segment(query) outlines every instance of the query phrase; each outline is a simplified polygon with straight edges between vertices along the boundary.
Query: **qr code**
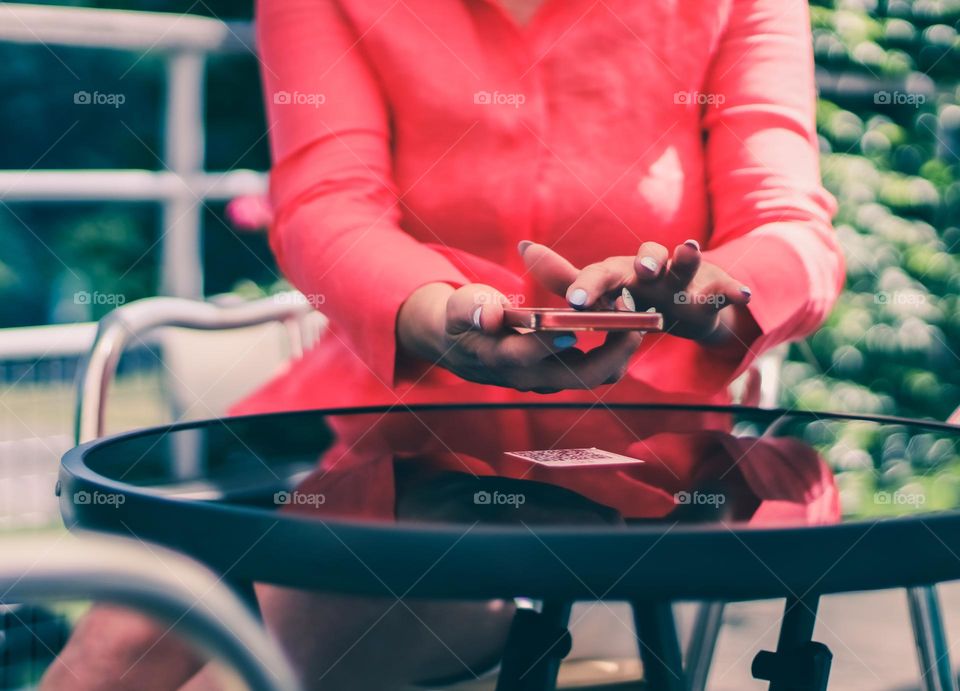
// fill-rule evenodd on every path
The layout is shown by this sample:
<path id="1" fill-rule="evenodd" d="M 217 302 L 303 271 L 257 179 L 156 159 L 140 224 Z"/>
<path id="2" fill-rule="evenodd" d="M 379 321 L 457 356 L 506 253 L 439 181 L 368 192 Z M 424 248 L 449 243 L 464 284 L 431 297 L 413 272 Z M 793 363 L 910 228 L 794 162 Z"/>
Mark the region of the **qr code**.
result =
<path id="1" fill-rule="evenodd" d="M 591 448 L 555 449 L 507 452 L 508 455 L 527 460 L 540 464 L 550 466 L 606 465 L 632 463 L 643 463 L 643 460 L 630 457 L 591 447 Z"/>

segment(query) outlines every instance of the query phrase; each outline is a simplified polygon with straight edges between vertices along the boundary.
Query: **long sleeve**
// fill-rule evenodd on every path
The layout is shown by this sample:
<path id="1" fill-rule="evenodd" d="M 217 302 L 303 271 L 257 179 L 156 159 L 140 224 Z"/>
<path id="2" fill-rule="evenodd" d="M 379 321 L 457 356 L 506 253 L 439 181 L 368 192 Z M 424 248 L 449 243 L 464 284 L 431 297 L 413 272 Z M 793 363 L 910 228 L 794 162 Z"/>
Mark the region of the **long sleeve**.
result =
<path id="1" fill-rule="evenodd" d="M 826 317 L 844 284 L 844 262 L 830 222 L 836 203 L 820 183 L 815 118 L 815 93 L 812 49 L 807 3 L 776 0 L 734 0 L 726 27 L 702 89 L 707 104 L 701 121 L 706 137 L 706 169 L 712 226 L 704 258 L 718 265 L 753 291 L 747 311 L 760 331 L 755 338 L 719 353 L 715 349 L 669 339 L 658 342 L 656 363 L 687 371 L 672 382 L 672 388 L 712 394 L 746 369 L 756 356 L 780 343 L 800 338 L 814 330 Z"/>
<path id="2" fill-rule="evenodd" d="M 396 351 L 396 317 L 401 304 L 416 289 L 430 282 L 467 283 L 467 279 L 448 259 L 418 241 L 401 229 L 398 193 L 392 178 L 389 114 L 376 79 L 349 24 L 330 0 L 259 0 L 258 5 L 258 44 L 273 162 L 269 189 L 276 215 L 270 231 L 270 244 L 286 277 L 329 317 L 332 325 L 354 355 L 364 362 L 383 384 L 393 385 Z"/>

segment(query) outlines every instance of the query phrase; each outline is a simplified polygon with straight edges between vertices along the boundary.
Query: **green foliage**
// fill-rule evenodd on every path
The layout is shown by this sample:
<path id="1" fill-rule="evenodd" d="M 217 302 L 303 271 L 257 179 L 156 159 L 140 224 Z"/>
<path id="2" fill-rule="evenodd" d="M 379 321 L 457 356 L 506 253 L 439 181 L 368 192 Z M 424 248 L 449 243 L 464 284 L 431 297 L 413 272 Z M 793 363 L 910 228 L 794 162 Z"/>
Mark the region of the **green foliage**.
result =
<path id="1" fill-rule="evenodd" d="M 960 110 L 956 105 L 960 45 L 955 28 L 960 20 L 960 2 L 854 2 L 839 0 L 811 6 L 817 64 L 835 75 L 858 75 L 867 89 L 835 89 L 820 100 L 816 119 L 821 136 L 823 179 L 840 204 L 835 224 L 848 264 L 847 288 L 826 325 L 802 347 L 795 347 L 785 374 L 789 404 L 805 408 L 909 414 L 944 419 L 960 402 L 960 300 L 960 251 L 958 168 Z"/>

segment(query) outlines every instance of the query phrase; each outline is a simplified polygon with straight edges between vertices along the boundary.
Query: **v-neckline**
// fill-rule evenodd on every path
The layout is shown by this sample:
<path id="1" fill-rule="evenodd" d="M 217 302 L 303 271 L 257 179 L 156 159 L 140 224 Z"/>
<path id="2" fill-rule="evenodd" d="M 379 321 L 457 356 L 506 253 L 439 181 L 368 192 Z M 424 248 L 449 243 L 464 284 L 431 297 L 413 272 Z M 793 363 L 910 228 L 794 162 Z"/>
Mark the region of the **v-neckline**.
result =
<path id="1" fill-rule="evenodd" d="M 553 5 L 552 0 L 541 0 L 537 7 L 525 22 L 521 22 L 518 18 L 506 5 L 503 0 L 485 0 L 490 4 L 494 5 L 504 18 L 516 32 L 522 35 L 528 34 L 534 26 L 541 22 L 549 5 Z"/>

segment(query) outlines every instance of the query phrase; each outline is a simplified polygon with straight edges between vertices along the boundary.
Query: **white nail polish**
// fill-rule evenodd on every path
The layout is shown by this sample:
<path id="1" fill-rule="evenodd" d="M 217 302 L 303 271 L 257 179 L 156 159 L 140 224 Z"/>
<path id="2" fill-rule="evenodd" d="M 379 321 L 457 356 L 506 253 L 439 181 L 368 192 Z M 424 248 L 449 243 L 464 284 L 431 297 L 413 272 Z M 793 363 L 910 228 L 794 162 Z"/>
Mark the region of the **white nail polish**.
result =
<path id="1" fill-rule="evenodd" d="M 654 258 L 649 256 L 644 256 L 646 257 L 642 257 L 639 263 L 651 272 L 656 274 L 659 270 L 659 264 Z"/>
<path id="2" fill-rule="evenodd" d="M 569 302 L 573 305 L 577 306 L 581 306 L 585 304 L 587 300 L 588 296 L 586 291 L 580 288 L 578 288 L 572 292 L 569 298 Z"/>
<path id="3" fill-rule="evenodd" d="M 481 318 L 482 310 L 482 306 L 478 306 L 473 313 L 472 319 L 474 326 L 478 329 L 482 329 Z"/>

